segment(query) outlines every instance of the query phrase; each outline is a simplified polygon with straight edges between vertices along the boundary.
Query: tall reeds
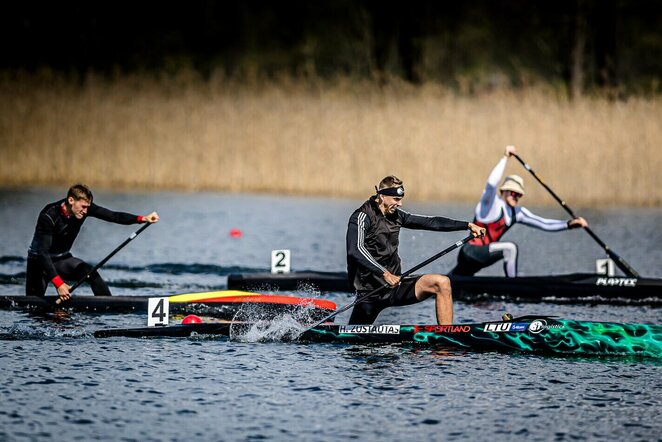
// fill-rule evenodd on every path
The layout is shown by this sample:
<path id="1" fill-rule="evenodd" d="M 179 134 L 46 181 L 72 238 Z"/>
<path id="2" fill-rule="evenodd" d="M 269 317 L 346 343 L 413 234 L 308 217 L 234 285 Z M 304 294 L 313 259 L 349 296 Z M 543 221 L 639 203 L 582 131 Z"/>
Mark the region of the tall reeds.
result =
<path id="1" fill-rule="evenodd" d="M 81 181 L 95 188 L 213 190 L 366 197 L 385 174 L 396 174 L 405 181 L 410 199 L 473 202 L 480 196 L 485 179 L 507 144 L 518 145 L 520 155 L 565 199 L 577 205 L 662 205 L 662 188 L 656 180 L 662 169 L 662 98 L 632 98 L 622 102 L 588 96 L 570 101 L 551 90 L 534 88 L 518 91 L 498 91 L 463 97 L 433 84 L 414 87 L 394 81 L 383 87 L 348 79 L 332 81 L 282 79 L 278 81 L 232 80 L 219 76 L 203 79 L 188 71 L 173 77 L 156 78 L 145 75 L 128 75 L 109 80 L 92 75 L 75 83 L 53 76 L 4 75 L 0 84 L 0 186 L 66 185 Z M 541 204 L 553 202 L 514 160 L 506 172 L 521 174 L 527 180 L 527 202 Z"/>

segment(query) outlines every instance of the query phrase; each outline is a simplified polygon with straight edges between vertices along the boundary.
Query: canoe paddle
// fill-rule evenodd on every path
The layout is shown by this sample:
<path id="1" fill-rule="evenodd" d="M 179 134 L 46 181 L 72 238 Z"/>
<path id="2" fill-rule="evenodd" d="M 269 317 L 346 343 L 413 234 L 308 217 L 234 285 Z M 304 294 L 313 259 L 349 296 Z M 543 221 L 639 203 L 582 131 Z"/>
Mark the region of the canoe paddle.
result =
<path id="1" fill-rule="evenodd" d="M 623 272 L 630 277 L 637 278 L 641 276 L 622 258 L 612 250 L 588 227 L 584 227 L 584 229 L 605 251 L 608 255 Z M 532 169 L 529 165 L 522 160 L 517 154 L 512 154 L 522 165 L 526 169 L 531 173 L 534 177 L 573 218 L 578 218 L 572 209 L 561 199 L 557 195 Z"/>
<path id="2" fill-rule="evenodd" d="M 82 278 L 73 285 L 69 290 L 70 294 L 91 276 L 91 274 L 98 270 L 100 268 L 118 252 L 136 237 L 146 229 L 153 223 L 147 222 L 142 227 L 132 234 L 114 250 L 97 264 Z M 65 300 L 59 297 L 55 302 L 58 305 Z"/>
<path id="3" fill-rule="evenodd" d="M 356 297 L 356 299 L 351 303 L 337 310 L 311 326 L 308 327 L 303 333 L 320 325 L 335 317 L 337 315 L 351 308 L 357 304 L 373 296 L 382 290 L 391 287 L 387 282 L 385 284 L 365 294 Z M 473 235 L 470 235 L 455 243 L 449 247 L 435 255 L 429 258 L 400 275 L 401 280 L 408 276 L 414 272 L 436 260 L 473 239 Z"/>

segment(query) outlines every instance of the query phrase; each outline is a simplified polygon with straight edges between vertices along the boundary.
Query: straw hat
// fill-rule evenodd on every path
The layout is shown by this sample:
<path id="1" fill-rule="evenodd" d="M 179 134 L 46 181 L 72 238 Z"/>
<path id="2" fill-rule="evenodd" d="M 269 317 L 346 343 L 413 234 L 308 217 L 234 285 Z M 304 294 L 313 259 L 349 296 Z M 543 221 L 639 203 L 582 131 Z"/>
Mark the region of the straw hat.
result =
<path id="1" fill-rule="evenodd" d="M 500 191 L 513 191 L 523 195 L 525 194 L 524 189 L 524 185 L 523 180 L 520 176 L 516 175 L 510 175 L 505 178 L 501 187 L 500 186 Z"/>

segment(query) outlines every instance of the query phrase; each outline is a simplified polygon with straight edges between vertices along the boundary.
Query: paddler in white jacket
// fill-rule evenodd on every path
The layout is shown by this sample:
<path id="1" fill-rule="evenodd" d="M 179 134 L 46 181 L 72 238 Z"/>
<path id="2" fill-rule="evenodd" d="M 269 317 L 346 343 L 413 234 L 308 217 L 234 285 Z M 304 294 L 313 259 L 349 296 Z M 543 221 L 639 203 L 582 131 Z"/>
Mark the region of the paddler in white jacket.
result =
<path id="1" fill-rule="evenodd" d="M 507 146 L 503 156 L 489 176 L 481 198 L 475 210 L 474 223 L 487 229 L 487 233 L 482 237 L 473 239 L 463 246 L 458 255 L 458 264 L 448 275 L 471 276 L 483 268 L 487 267 L 503 259 L 504 269 L 506 277 L 517 277 L 517 267 L 518 249 L 516 243 L 499 240 L 514 223 L 519 223 L 547 231 L 559 231 L 588 226 L 587 221 L 581 217 L 565 221 L 540 217 L 524 207 L 519 206 L 519 200 L 525 195 L 523 179 L 517 175 L 510 175 L 506 177 L 497 192 L 497 186 L 503 175 L 510 156 L 517 153 L 515 146 Z"/>

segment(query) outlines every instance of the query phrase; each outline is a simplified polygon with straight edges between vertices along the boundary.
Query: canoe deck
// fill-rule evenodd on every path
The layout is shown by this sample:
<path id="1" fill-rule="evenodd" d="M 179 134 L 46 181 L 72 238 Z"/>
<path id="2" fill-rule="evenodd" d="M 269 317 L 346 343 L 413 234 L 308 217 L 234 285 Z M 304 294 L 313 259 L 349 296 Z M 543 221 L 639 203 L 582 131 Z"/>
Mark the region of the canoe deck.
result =
<path id="1" fill-rule="evenodd" d="M 493 351 L 569 355 L 628 356 L 662 358 L 662 325 L 610 323 L 566 320 L 543 316 L 528 316 L 506 321 L 498 321 L 474 324 L 434 325 L 343 325 L 325 324 L 296 335 L 295 342 L 306 343 L 361 344 L 401 344 L 481 351 Z M 218 335 L 235 338 L 247 335 L 247 331 L 264 325 L 248 323 L 238 323 L 224 322 L 135 328 L 99 330 L 93 334 L 98 338 L 119 337 L 188 337 L 198 335 Z"/>

